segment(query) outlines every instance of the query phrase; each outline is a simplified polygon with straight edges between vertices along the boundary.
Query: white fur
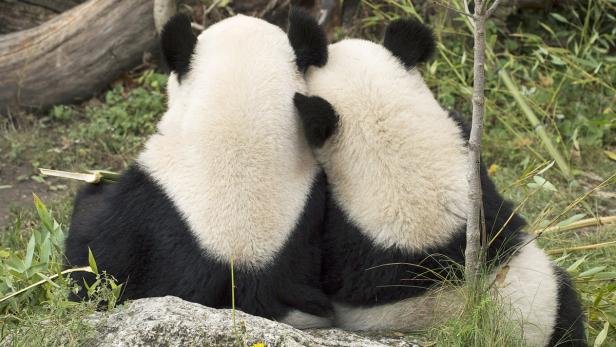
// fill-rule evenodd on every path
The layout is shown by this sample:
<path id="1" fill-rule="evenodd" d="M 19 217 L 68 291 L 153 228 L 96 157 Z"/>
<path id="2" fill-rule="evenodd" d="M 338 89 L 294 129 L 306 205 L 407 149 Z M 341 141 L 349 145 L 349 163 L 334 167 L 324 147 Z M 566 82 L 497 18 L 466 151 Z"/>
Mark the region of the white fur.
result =
<path id="1" fill-rule="evenodd" d="M 417 71 L 407 71 L 386 48 L 367 41 L 354 39 L 342 41 L 329 46 L 329 62 L 322 68 L 312 68 L 308 71 L 307 82 L 310 94 L 320 96 L 331 102 L 341 119 L 338 131 L 317 153 L 317 159 L 323 164 L 333 191 L 333 196 L 350 218 L 360 226 L 362 231 L 376 243 L 384 247 L 394 246 L 409 250 L 423 249 L 446 242 L 460 225 L 465 223 L 468 209 L 467 160 L 465 142 L 457 125 L 439 105 Z"/>
<path id="2" fill-rule="evenodd" d="M 190 71 L 178 85 L 175 73 L 171 75 L 169 85 L 169 108 L 158 127 L 158 132 L 147 141 L 145 150 L 137 161 L 163 188 L 182 213 L 204 251 L 218 259 L 227 262 L 232 258 L 238 266 L 261 267 L 271 261 L 287 240 L 303 209 L 318 168 L 299 127 L 292 99 L 295 92 L 305 91 L 305 85 L 295 65 L 295 55 L 284 32 L 275 26 L 255 18 L 238 15 L 213 25 L 199 36 Z"/>
<path id="3" fill-rule="evenodd" d="M 423 296 L 410 298 L 397 302 L 369 307 L 350 306 L 334 302 L 335 318 L 334 325 L 342 329 L 360 331 L 379 330 L 417 331 L 427 329 L 462 312 L 464 302 L 459 290 L 448 289 L 435 291 Z"/>
<path id="4" fill-rule="evenodd" d="M 331 319 L 324 317 L 317 316 L 313 315 L 297 310 L 292 310 L 283 318 L 279 321 L 292 326 L 298 329 L 310 329 L 327 328 L 332 326 Z"/>
<path id="5" fill-rule="evenodd" d="M 511 306 L 511 319 L 521 323 L 525 341 L 530 346 L 545 346 L 549 341 L 556 323 L 558 304 L 558 279 L 555 273 L 551 262 L 547 255 L 533 242 L 524 247 L 511 260 L 507 266 L 505 279 L 502 283 L 496 282 L 497 290 L 504 304 Z"/>

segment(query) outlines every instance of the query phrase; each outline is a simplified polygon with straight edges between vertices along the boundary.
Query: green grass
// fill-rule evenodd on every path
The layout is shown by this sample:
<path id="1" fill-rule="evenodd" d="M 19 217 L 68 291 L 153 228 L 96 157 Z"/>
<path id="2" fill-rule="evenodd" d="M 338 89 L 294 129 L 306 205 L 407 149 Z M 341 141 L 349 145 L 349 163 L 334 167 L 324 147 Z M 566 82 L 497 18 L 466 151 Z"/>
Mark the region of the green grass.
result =
<path id="1" fill-rule="evenodd" d="M 109 309 L 113 308 L 120 294 L 122 287 L 104 273 L 99 273 L 96 267 L 96 263 L 90 253 L 90 266 L 76 269 L 63 269 L 65 263 L 62 251 L 65 230 L 38 197 L 34 195 L 34 204 L 36 208 L 36 218 L 28 213 L 16 215 L 9 231 L 0 235 L 3 247 L 0 251 L 0 344 L 6 343 L 15 346 L 81 346 L 95 336 L 95 327 L 83 318 L 95 312 L 97 307 L 104 305 Z M 68 296 L 71 291 L 77 291 L 81 284 L 74 283 L 66 274 L 73 271 L 86 271 L 96 273 L 97 279 L 87 290 L 90 300 L 79 303 L 69 301 Z"/>
<path id="2" fill-rule="evenodd" d="M 577 218 L 616 215 L 616 191 L 614 178 L 600 190 L 592 190 L 616 173 L 616 162 L 609 159 L 605 152 L 616 150 L 616 62 L 613 52 L 616 46 L 616 2 L 609 0 L 578 2 L 546 12 L 526 12 L 503 19 L 499 16 L 490 22 L 487 35 L 486 118 L 483 146 L 484 159 L 496 184 L 506 197 L 519 204 L 519 211 L 529 222 L 529 230 L 536 230 L 549 224 L 568 223 Z M 121 170 L 135 156 L 164 110 L 164 76 L 147 71 L 119 81 L 104 95 L 77 106 L 55 106 L 45 117 L 23 116 L 16 120 L 0 120 L 0 160 L 15 167 L 26 168 L 32 172 L 39 166 L 64 170 L 103 169 Z M 426 12 L 438 39 L 438 53 L 421 71 L 444 107 L 470 115 L 470 99 L 472 87 L 472 36 L 467 19 L 436 5 L 433 11 L 416 8 L 410 0 L 366 1 L 349 35 L 379 39 L 384 24 L 397 17 L 408 15 L 424 18 Z M 66 304 L 66 284 L 56 282 L 61 288 L 46 283 L 0 306 L 0 337 L 13 336 L 18 341 L 51 339 L 77 345 L 91 337 L 91 329 L 84 326 L 81 318 L 93 311 L 93 306 Z M 573 252 L 565 251 L 550 255 L 573 276 L 588 317 L 589 343 L 594 343 L 603 331 L 608 331 L 602 346 L 616 346 L 616 246 Z M 422 336 L 440 346 L 468 346 L 519 345 L 511 325 L 498 319 L 502 314 L 489 296 L 482 296 L 459 317 Z M 41 279 L 36 273 L 18 274 L 7 266 L 10 258 L 26 259 L 31 236 L 45 227 L 35 209 L 13 209 L 10 225 L 0 235 L 0 297 Z M 538 174 L 552 159 L 517 103 L 495 71 L 505 68 L 559 150 L 573 170 L 574 179 L 566 179 L 555 165 Z M 538 242 L 547 251 L 616 241 L 616 224 L 573 231 L 542 234 Z M 64 232 L 70 216 L 73 186 L 47 203 Z M 40 273 L 47 276 L 57 273 L 62 250 L 53 247 L 53 261 Z M 40 262 L 39 249 L 43 242 L 35 238 L 34 264 Z M 462 10 L 462 0 L 451 0 L 450 6 Z M 44 180 L 29 174 L 19 179 Z M 35 186 L 44 191 L 51 186 L 42 184 Z M 581 201 L 575 199 L 593 191 Z"/>
<path id="3" fill-rule="evenodd" d="M 494 296 L 482 294 L 474 295 L 467 290 L 458 289 L 461 296 L 465 301 L 465 305 L 461 314 L 438 325 L 426 332 L 426 340 L 438 346 L 459 347 L 465 347 L 469 346 L 480 347 L 507 346 L 525 346 L 519 327 L 502 318 L 512 313 L 507 311 L 507 307 L 499 304 Z M 490 282 L 487 277 L 477 281 L 479 293 L 488 292 L 490 288 Z"/>

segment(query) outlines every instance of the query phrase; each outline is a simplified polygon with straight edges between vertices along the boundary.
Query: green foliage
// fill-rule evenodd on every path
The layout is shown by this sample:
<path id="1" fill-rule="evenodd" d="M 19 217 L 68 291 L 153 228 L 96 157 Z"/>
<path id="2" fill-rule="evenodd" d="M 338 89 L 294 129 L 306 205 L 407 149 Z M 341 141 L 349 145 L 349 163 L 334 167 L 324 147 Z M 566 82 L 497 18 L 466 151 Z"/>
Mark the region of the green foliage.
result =
<path id="1" fill-rule="evenodd" d="M 113 308 L 121 294 L 122 285 L 118 285 L 114 279 L 104 273 L 99 273 L 94 258 L 90 252 L 90 267 L 71 269 L 63 269 L 64 259 L 62 250 L 65 234 L 62 227 L 54 218 L 38 197 L 34 194 L 34 202 L 38 217 L 38 221 L 31 231 L 27 242 L 14 242 L 20 238 L 9 239 L 10 235 L 3 235 L 3 243 L 12 247 L 0 249 L 0 342 L 7 340 L 16 346 L 47 345 L 64 345 L 79 346 L 93 334 L 93 327 L 82 319 L 86 316 L 93 313 L 97 307 L 106 304 L 108 309 Z M 67 274 L 76 271 L 86 271 L 96 273 L 96 280 L 92 285 L 73 283 Z M 78 291 L 81 284 L 85 286 L 89 300 L 82 303 L 76 303 L 68 300 L 69 293 Z M 17 220 L 17 227 L 21 226 Z"/>
<path id="2" fill-rule="evenodd" d="M 129 149 L 138 147 L 146 136 L 154 132 L 156 124 L 165 108 L 165 103 L 162 89 L 166 82 L 166 77 L 162 75 L 148 71 L 138 79 L 139 87 L 127 91 L 123 85 L 119 84 L 105 94 L 103 104 L 86 107 L 84 113 L 84 121 L 82 126 L 73 128 L 69 132 L 69 138 L 75 142 L 80 142 L 84 139 L 91 139 L 106 152 L 110 154 L 118 154 Z M 89 142 L 88 147 L 92 147 L 93 143 Z"/>
<path id="3" fill-rule="evenodd" d="M 2 249 L 0 255 L 0 300 L 11 292 L 15 292 L 42 280 L 48 281 L 30 291 L 7 300 L 0 302 L 0 313 L 20 312 L 28 307 L 38 305 L 45 301 L 50 299 L 50 288 L 58 285 L 49 280 L 50 276 L 60 273 L 63 261 L 61 251 L 64 240 L 64 233 L 61 227 L 51 216 L 36 194 L 33 199 L 40 219 L 40 226 L 32 230 L 30 238 L 24 248 L 10 248 Z M 60 281 L 64 281 L 64 276 L 58 276 Z"/>
<path id="4" fill-rule="evenodd" d="M 526 346 L 519 327 L 516 323 L 502 318 L 512 314 L 507 311 L 507 307 L 499 303 L 491 293 L 491 282 L 487 276 L 478 281 L 479 288 L 474 292 L 480 295 L 474 295 L 467 291 L 460 293 L 466 304 L 461 315 L 457 316 L 438 325 L 432 329 L 427 334 L 436 346 L 459 347 L 465 347 L 469 346 L 478 347 L 509 346 Z"/>
<path id="5" fill-rule="evenodd" d="M 65 105 L 57 105 L 53 106 L 49 113 L 49 117 L 54 121 L 61 122 L 67 122 L 69 121 L 78 115 L 77 111 L 73 107 Z"/>

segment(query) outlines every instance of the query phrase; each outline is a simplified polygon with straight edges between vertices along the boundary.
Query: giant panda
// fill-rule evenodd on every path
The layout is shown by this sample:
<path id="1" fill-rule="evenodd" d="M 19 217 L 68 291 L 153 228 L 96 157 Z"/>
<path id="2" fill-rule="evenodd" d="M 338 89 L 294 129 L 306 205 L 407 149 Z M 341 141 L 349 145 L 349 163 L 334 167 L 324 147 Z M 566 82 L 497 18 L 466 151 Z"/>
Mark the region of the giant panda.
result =
<path id="1" fill-rule="evenodd" d="M 92 250 L 98 269 L 125 283 L 121 300 L 170 295 L 215 308 L 230 307 L 232 303 L 231 266 L 233 262 L 236 307 L 248 313 L 282 321 L 301 329 L 330 326 L 332 306 L 320 288 L 320 235 L 325 203 L 325 179 L 303 135 L 293 100 L 294 92 L 305 92 L 303 73 L 309 65 L 322 65 L 326 60 L 327 40 L 316 22 L 306 13 L 296 10 L 290 14 L 288 37 L 281 29 L 260 19 L 239 15 L 221 21 L 194 37 L 188 17 L 180 15 L 169 20 L 161 34 L 161 48 L 171 71 L 168 84 L 168 109 L 137 159 L 121 176 L 118 182 L 107 186 L 87 186 L 79 192 L 66 245 L 68 267 L 88 265 L 88 249 Z M 90 283 L 95 279 L 91 273 L 73 273 L 76 283 Z M 75 299 L 85 299 L 83 289 Z"/>
<path id="2" fill-rule="evenodd" d="M 418 330 L 436 326 L 445 319 L 461 312 L 463 304 L 462 292 L 449 285 L 463 283 L 466 218 L 469 210 L 467 175 L 468 167 L 466 134 L 463 125 L 439 105 L 415 67 L 429 58 L 436 46 L 430 29 L 413 20 L 401 19 L 389 24 L 382 45 L 359 39 L 346 39 L 329 46 L 328 61 L 323 67 L 311 67 L 306 74 L 309 96 L 298 92 L 294 99 L 304 126 L 306 136 L 326 174 L 329 188 L 323 240 L 323 287 L 335 307 L 335 326 L 351 330 L 376 330 L 385 329 Z M 521 336 L 532 346 L 583 346 L 585 338 L 581 308 L 570 280 L 564 271 L 554 265 L 523 229 L 526 223 L 499 194 L 483 167 L 481 173 L 485 222 L 489 242 L 487 258 L 493 270 L 494 284 L 499 300 L 509 304 L 503 311 L 521 325 Z"/>

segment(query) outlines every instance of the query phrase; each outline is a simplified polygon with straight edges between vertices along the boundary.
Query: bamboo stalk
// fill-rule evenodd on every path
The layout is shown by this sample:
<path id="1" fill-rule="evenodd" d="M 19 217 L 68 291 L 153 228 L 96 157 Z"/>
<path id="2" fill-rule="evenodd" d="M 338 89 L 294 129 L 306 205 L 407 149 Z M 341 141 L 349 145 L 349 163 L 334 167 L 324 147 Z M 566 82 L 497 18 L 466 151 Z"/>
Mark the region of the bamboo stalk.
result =
<path id="1" fill-rule="evenodd" d="M 546 228 L 542 228 L 532 231 L 536 234 L 541 233 L 560 232 L 574 230 L 592 226 L 597 226 L 609 224 L 616 223 L 616 216 L 608 216 L 610 217 L 590 218 L 581 220 L 570 224 L 565 226 L 554 226 Z"/>
<path id="2" fill-rule="evenodd" d="M 569 166 L 552 142 L 538 118 L 526 102 L 516 86 L 505 69 L 500 69 L 499 74 L 505 85 L 516 101 L 522 111 L 529 121 L 532 126 L 535 130 L 542 141 L 546 149 L 552 157 L 566 178 L 571 178 L 571 171 Z"/>
<path id="3" fill-rule="evenodd" d="M 120 176 L 120 174 L 114 172 L 102 170 L 88 170 L 89 173 L 84 173 L 72 172 L 40 168 L 39 171 L 42 175 L 49 176 L 65 178 L 83 181 L 89 183 L 97 184 L 103 181 L 109 181 L 114 182 L 118 180 Z"/>
<path id="4" fill-rule="evenodd" d="M 120 173 L 104 170 L 88 170 L 88 172 L 92 173 L 98 176 L 100 176 L 101 181 L 107 181 L 114 182 L 118 181 L 121 175 Z"/>
<path id="5" fill-rule="evenodd" d="M 596 244 L 586 245 L 567 248 L 563 248 L 550 250 L 546 250 L 547 255 L 548 254 L 556 254 L 564 252 L 573 252 L 587 250 L 591 250 L 603 248 L 608 247 L 614 245 L 616 245 L 616 241 L 609 241 L 611 242 L 607 242 Z"/>

